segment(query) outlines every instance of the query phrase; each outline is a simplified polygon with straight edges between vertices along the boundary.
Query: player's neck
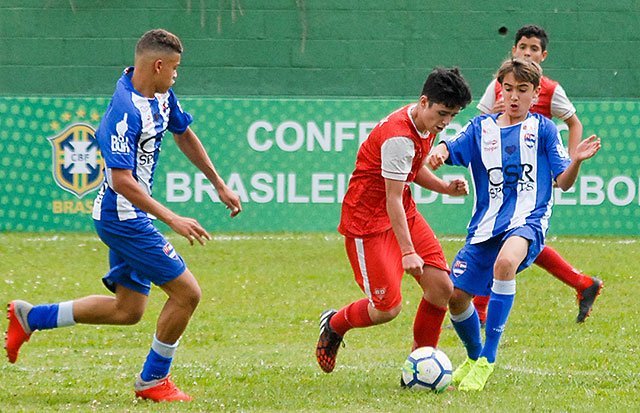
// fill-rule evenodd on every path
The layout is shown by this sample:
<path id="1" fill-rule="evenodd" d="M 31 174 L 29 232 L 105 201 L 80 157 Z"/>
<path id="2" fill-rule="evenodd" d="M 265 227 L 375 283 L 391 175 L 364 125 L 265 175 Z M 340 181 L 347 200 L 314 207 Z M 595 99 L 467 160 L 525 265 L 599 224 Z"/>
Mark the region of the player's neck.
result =
<path id="1" fill-rule="evenodd" d="M 135 90 L 142 95 L 146 97 L 151 99 L 155 98 L 155 85 L 142 75 L 140 71 L 134 70 L 131 78 L 131 82 Z"/>
<path id="2" fill-rule="evenodd" d="M 528 112 L 523 115 L 514 116 L 504 112 L 498 116 L 496 120 L 496 124 L 501 127 L 510 126 L 520 123 L 526 119 Z"/>

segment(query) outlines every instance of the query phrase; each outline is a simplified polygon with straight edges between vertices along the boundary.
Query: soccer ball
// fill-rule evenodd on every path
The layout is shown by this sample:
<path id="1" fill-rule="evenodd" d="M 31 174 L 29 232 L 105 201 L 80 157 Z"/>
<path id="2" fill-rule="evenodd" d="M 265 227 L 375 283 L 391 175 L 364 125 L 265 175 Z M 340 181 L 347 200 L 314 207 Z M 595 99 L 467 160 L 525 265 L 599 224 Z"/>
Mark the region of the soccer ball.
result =
<path id="1" fill-rule="evenodd" d="M 431 390 L 437 392 L 441 392 L 445 390 L 451 381 L 452 371 L 452 365 L 446 354 L 441 350 L 431 347 L 422 347 L 415 350 L 409 355 L 404 363 L 402 370 L 402 382 L 409 388 L 421 390 Z"/>

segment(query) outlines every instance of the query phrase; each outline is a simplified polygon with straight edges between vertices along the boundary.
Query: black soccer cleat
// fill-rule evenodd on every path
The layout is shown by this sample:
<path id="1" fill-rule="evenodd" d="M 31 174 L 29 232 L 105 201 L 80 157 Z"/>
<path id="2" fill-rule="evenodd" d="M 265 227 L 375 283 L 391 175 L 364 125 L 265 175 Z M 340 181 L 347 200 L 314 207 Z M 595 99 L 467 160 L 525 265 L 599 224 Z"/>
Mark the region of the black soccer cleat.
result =
<path id="1" fill-rule="evenodd" d="M 599 279 L 595 277 L 591 277 L 593 281 L 592 285 L 579 292 L 578 293 L 579 313 L 576 322 L 581 324 L 589 316 L 593 306 L 594 301 L 601 291 L 603 286 L 603 282 Z"/>
<path id="2" fill-rule="evenodd" d="M 316 349 L 316 358 L 321 369 L 326 373 L 332 372 L 335 366 L 336 358 L 340 345 L 343 341 L 343 338 L 334 331 L 330 326 L 330 318 L 338 312 L 332 309 L 328 309 L 321 314 L 320 321 L 320 334 Z"/>

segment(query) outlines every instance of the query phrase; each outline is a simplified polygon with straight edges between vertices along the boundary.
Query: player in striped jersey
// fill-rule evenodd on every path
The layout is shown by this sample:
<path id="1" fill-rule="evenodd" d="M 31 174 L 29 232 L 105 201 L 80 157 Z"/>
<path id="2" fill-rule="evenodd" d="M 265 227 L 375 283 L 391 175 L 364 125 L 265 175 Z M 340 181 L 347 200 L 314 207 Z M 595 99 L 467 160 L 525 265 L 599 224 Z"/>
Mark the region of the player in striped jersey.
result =
<path id="1" fill-rule="evenodd" d="M 563 282 L 576 290 L 579 307 L 579 311 L 576 321 L 581 324 L 590 314 L 593 304 L 603 285 L 602 280 L 584 274 L 569 264 L 556 250 L 546 245 L 534 263 L 543 268 Z M 575 108 L 568 98 L 562 86 L 544 75 L 541 79 L 539 96 L 530 111 L 541 114 L 548 118 L 558 118 L 566 123 L 568 130 L 568 144 L 569 156 L 573 155 L 576 146 L 581 140 L 583 129 Z M 512 48 L 513 56 L 532 60 L 540 65 L 545 60 L 548 54 L 547 45 L 549 39 L 545 30 L 537 25 L 525 25 L 518 30 L 515 37 L 515 44 Z M 494 79 L 488 86 L 476 107 L 484 113 L 498 113 L 504 111 L 504 100 L 502 94 L 502 86 Z M 489 296 L 475 296 L 474 302 L 482 323 L 486 320 L 486 312 Z"/>
<path id="2" fill-rule="evenodd" d="M 452 381 L 462 391 L 478 391 L 483 389 L 494 367 L 498 345 L 514 300 L 516 287 L 515 274 L 531 265 L 543 247 L 552 205 L 551 194 L 554 180 L 563 191 L 569 189 L 575 181 L 582 161 L 591 157 L 600 149 L 600 140 L 594 135 L 576 145 L 573 160 L 566 152 L 554 123 L 542 115 L 528 112 L 540 90 L 541 68 L 536 62 L 512 57 L 500 67 L 497 77 L 503 88 L 505 111 L 499 114 L 483 115 L 473 118 L 453 140 L 442 142 L 435 147 L 427 162 L 435 170 L 444 163 L 469 167 L 475 190 L 475 202 L 465 245 L 455 257 L 451 273 L 454 289 L 449 305 L 453 325 L 467 351 L 467 359 L 453 374 Z M 471 301 L 474 295 L 487 295 L 491 293 L 486 324 L 486 339 L 483 346 L 478 315 Z"/>
<path id="3" fill-rule="evenodd" d="M 159 316 L 150 351 L 134 386 L 136 396 L 156 401 L 192 399 L 177 388 L 169 378 L 169 370 L 181 336 L 198 304 L 201 294 L 199 285 L 181 257 L 151 221 L 156 217 L 193 243 L 197 241 L 203 245 L 211 237 L 195 219 L 179 216 L 151 197 L 153 179 L 164 134 L 171 131 L 179 148 L 205 175 L 217 190 L 221 201 L 230 209 L 232 218 L 242 210 L 240 200 L 219 175 L 199 139 L 189 126 L 193 119 L 191 115 L 183 111 L 172 89 L 183 49 L 178 36 L 161 29 L 146 32 L 137 42 L 134 67 L 127 68 L 118 82 L 111 102 L 96 133 L 105 162 L 105 181 L 94 203 L 93 218 L 99 236 L 109 248 L 110 272 L 102 279 L 105 285 L 115 296 L 94 295 L 70 301 L 34 306 L 22 300 L 14 300 L 9 305 L 9 324 L 6 341 L 6 348 L 10 362 L 16 362 L 20 347 L 36 331 L 78 324 L 136 324 L 141 318 L 147 304 L 151 283 L 157 284 L 169 297 Z"/>

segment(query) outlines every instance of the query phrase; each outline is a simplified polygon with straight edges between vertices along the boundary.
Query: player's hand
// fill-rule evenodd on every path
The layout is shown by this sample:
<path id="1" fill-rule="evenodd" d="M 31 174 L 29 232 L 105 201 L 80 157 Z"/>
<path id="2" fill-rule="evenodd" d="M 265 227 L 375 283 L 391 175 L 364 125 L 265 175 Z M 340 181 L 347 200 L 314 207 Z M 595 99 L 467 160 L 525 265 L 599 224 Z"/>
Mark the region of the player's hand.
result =
<path id="1" fill-rule="evenodd" d="M 505 107 L 504 98 L 501 97 L 500 99 L 496 101 L 490 113 L 498 113 L 503 112 L 505 111 Z"/>
<path id="2" fill-rule="evenodd" d="M 423 273 L 424 260 L 415 252 L 414 253 L 406 255 L 402 257 L 402 263 L 404 271 L 414 276 L 421 276 Z"/>
<path id="3" fill-rule="evenodd" d="M 448 147 L 444 144 L 439 144 L 435 147 L 434 147 L 431 153 L 427 158 L 426 164 L 434 171 L 444 164 L 446 160 L 449 156 Z"/>
<path id="4" fill-rule="evenodd" d="M 595 135 L 591 135 L 590 137 L 580 142 L 576 147 L 574 155 L 575 160 L 579 162 L 590 158 L 594 156 L 598 152 L 601 147 L 601 140 Z"/>
<path id="5" fill-rule="evenodd" d="M 232 218 L 239 214 L 242 210 L 241 202 L 239 196 L 231 190 L 228 186 L 224 185 L 224 187 L 218 190 L 218 194 L 221 201 L 225 204 L 227 209 L 231 210 L 230 217 Z"/>
<path id="6" fill-rule="evenodd" d="M 167 224 L 177 233 L 188 239 L 191 245 L 194 245 L 194 240 L 197 240 L 201 245 L 205 245 L 205 240 L 211 240 L 212 238 L 208 233 L 198 222 L 198 221 L 192 218 L 179 216 L 177 216 Z"/>
<path id="7" fill-rule="evenodd" d="M 451 196 L 465 196 L 469 194 L 469 187 L 468 183 L 466 179 L 455 179 L 450 182 L 448 188 L 448 194 Z"/>

